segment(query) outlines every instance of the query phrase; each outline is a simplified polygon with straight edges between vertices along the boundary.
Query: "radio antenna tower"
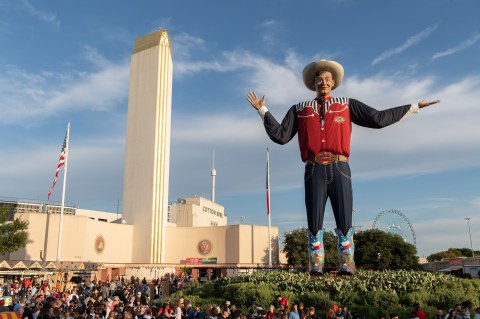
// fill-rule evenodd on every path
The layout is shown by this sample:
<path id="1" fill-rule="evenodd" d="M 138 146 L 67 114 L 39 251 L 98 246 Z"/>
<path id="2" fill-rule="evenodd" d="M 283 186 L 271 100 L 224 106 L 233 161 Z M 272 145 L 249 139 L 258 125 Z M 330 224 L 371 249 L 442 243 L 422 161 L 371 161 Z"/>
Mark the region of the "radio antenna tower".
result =
<path id="1" fill-rule="evenodd" d="M 212 168 L 211 172 L 212 180 L 212 191 L 211 198 L 212 202 L 215 202 L 215 185 L 216 171 L 214 167 L 215 153 L 214 149 L 213 152 Z"/>

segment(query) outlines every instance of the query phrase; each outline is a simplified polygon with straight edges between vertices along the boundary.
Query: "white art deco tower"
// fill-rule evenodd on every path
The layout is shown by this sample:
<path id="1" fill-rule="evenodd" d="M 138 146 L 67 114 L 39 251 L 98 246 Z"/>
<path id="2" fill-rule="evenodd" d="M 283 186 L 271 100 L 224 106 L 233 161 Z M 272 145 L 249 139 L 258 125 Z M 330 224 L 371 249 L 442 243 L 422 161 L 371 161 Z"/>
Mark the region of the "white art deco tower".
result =
<path id="1" fill-rule="evenodd" d="M 172 69 L 171 44 L 166 30 L 160 30 L 140 38 L 136 40 L 131 60 L 125 159 L 123 207 L 123 217 L 129 224 L 134 224 L 132 263 L 160 263 L 164 261 L 165 243 L 165 235 L 164 226 L 167 220 L 168 203 L 170 141 L 171 115 L 172 79 Z"/>

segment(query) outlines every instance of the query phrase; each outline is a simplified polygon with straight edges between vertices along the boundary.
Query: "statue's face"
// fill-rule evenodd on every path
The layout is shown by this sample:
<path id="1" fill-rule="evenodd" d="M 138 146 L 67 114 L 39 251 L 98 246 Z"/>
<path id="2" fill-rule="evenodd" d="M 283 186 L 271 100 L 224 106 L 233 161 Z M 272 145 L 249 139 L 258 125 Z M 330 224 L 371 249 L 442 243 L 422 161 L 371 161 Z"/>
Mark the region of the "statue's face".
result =
<path id="1" fill-rule="evenodd" d="M 327 71 L 322 71 L 324 72 L 321 72 L 315 77 L 314 82 L 315 87 L 317 94 L 317 96 L 330 96 L 331 94 L 332 88 L 335 84 L 335 81 L 334 81 L 331 73 Z"/>

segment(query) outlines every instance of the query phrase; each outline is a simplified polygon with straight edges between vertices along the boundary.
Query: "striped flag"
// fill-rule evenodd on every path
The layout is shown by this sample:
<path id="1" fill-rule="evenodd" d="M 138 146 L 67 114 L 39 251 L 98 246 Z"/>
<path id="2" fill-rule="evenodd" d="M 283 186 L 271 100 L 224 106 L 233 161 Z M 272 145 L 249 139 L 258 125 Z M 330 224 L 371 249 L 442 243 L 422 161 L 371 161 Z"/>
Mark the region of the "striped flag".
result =
<path id="1" fill-rule="evenodd" d="M 266 176 L 266 201 L 267 211 L 267 215 L 270 215 L 270 182 L 269 163 L 269 156 L 268 147 L 267 150 L 267 157 Z"/>
<path id="2" fill-rule="evenodd" d="M 61 167 L 65 165 L 65 163 L 67 155 L 66 151 L 67 147 L 67 138 L 68 130 L 67 130 L 61 151 L 58 165 L 56 171 L 55 177 L 51 188 L 48 193 L 48 199 L 50 199 L 50 197 L 58 179 L 59 172 Z"/>

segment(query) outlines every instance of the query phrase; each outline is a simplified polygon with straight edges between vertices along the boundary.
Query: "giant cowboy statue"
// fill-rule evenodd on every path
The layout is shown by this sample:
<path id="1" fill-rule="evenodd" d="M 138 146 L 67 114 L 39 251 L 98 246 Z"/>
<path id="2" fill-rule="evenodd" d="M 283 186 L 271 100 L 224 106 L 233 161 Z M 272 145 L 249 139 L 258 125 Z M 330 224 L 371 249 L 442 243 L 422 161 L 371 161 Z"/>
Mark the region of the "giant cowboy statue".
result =
<path id="1" fill-rule="evenodd" d="M 351 129 L 351 123 L 370 128 L 382 128 L 397 122 L 419 111 L 419 109 L 439 102 L 439 100 L 431 101 L 423 101 L 379 111 L 355 99 L 344 97 L 332 97 L 330 93 L 342 83 L 344 72 L 342 65 L 337 62 L 323 59 L 309 64 L 304 69 L 302 75 L 305 86 L 316 93 L 316 98 L 293 105 L 288 111 L 280 125 L 267 108 L 265 96 L 259 99 L 254 91 L 248 93 L 247 100 L 258 112 L 263 119 L 265 130 L 272 141 L 279 144 L 287 144 L 297 133 L 301 158 L 305 165 L 304 183 L 308 228 L 308 242 L 309 270 L 311 276 L 323 275 L 324 255 L 323 239 L 324 231 L 323 226 L 324 212 L 327 198 L 330 198 L 336 224 L 335 232 L 338 238 L 337 250 L 339 257 L 339 265 L 338 274 L 354 274 L 355 270 L 352 219 L 353 205 L 351 176 L 349 164 Z"/>

